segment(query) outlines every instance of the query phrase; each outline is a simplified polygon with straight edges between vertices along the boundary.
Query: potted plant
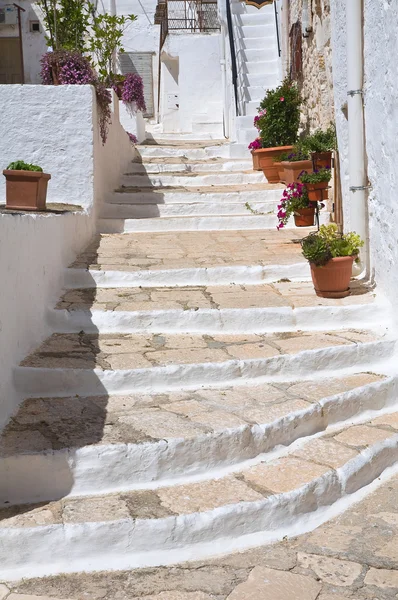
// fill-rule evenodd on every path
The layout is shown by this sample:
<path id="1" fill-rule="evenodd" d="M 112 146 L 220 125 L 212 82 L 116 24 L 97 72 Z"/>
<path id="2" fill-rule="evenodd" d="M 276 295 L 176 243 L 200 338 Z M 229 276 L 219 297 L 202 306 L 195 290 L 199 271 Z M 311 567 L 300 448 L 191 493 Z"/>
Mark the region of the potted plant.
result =
<path id="1" fill-rule="evenodd" d="M 352 274 L 353 261 L 358 259 L 359 250 L 364 244 L 363 240 L 354 232 L 343 234 L 339 233 L 337 224 L 321 225 L 319 232 L 313 233 L 301 241 L 303 255 L 310 263 L 312 278 L 316 294 L 321 297 L 330 298 L 343 298 L 350 294 L 349 285 Z"/>
<path id="2" fill-rule="evenodd" d="M 294 182 L 286 186 L 282 198 L 278 207 L 277 217 L 279 221 L 277 228 L 279 230 L 287 225 L 287 223 L 292 215 L 294 215 L 295 225 L 299 227 L 308 227 L 314 225 L 314 220 L 317 203 L 311 203 L 309 200 L 307 191 L 304 185 L 298 182 Z M 323 209 L 323 204 L 319 206 Z"/>
<path id="3" fill-rule="evenodd" d="M 303 172 L 300 176 L 300 181 L 304 184 L 307 189 L 310 201 L 320 201 L 328 198 L 328 184 L 331 178 L 331 169 L 328 167 L 313 171 L 312 173 L 307 172 Z"/>
<path id="4" fill-rule="evenodd" d="M 39 166 L 25 163 L 24 161 L 16 161 L 9 164 L 7 169 L 2 172 L 6 179 L 6 209 L 29 210 L 35 211 L 45 210 L 46 204 L 47 184 L 52 175 L 43 173 L 43 169 Z"/>
<path id="5" fill-rule="evenodd" d="M 278 169 L 274 162 L 274 158 L 284 152 L 291 151 L 293 145 L 297 140 L 300 117 L 301 96 L 296 84 L 287 77 L 278 88 L 269 90 L 260 105 L 260 112 L 255 118 L 254 123 L 259 132 L 260 148 L 255 148 L 250 144 L 249 149 L 253 151 L 253 155 L 257 155 L 254 160 L 258 159 L 261 169 L 270 183 L 279 183 Z"/>
<path id="6" fill-rule="evenodd" d="M 304 143 L 306 148 L 310 155 L 316 169 L 331 167 L 332 163 L 332 153 L 337 147 L 337 143 L 336 132 L 334 124 L 332 124 L 324 131 L 319 129 L 311 135 L 306 137 Z"/>
<path id="7" fill-rule="evenodd" d="M 282 180 L 287 184 L 299 182 L 301 173 L 304 171 L 311 173 L 313 169 L 312 160 L 310 160 L 308 152 L 303 145 L 298 144 L 293 147 L 292 152 L 288 154 L 286 158 L 281 162 L 281 166 L 284 172 L 283 173 Z"/>

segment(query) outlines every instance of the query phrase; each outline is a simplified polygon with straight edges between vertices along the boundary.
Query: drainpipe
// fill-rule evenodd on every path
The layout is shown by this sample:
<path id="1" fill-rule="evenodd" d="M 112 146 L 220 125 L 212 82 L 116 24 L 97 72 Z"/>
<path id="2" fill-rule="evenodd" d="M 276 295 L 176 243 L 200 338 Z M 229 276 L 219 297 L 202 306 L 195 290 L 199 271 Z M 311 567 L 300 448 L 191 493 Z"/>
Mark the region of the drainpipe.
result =
<path id="1" fill-rule="evenodd" d="M 282 61 L 283 77 L 287 76 L 289 72 L 289 0 L 282 0 Z"/>
<path id="2" fill-rule="evenodd" d="M 349 175 L 350 229 L 361 236 L 366 243 L 361 252 L 363 269 L 368 267 L 368 246 L 367 209 L 366 205 L 368 184 L 366 169 L 363 97 L 364 68 L 363 49 L 363 0 L 346 0 L 347 40 L 348 125 L 349 141 L 348 149 Z"/>

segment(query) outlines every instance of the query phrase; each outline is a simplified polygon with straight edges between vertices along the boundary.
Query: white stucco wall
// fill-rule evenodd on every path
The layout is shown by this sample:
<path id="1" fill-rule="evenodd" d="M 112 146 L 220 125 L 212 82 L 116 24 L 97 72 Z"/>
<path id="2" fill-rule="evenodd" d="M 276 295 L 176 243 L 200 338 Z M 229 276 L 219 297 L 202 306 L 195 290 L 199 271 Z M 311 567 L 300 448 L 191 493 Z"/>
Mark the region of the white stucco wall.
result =
<path id="1" fill-rule="evenodd" d="M 99 135 L 94 94 L 91 86 L 0 86 L 0 103 L 8 118 L 0 120 L 0 163 L 4 166 L 10 160 L 18 158 L 40 163 L 53 177 L 49 184 L 50 200 L 84 205 L 84 210 L 63 214 L 31 214 L 17 215 L 0 213 L 0 276 L 2 283 L 0 297 L 0 429 L 16 409 L 21 399 L 13 386 L 13 368 L 51 332 L 47 319 L 47 311 L 58 299 L 64 280 L 64 270 L 87 245 L 96 229 L 96 210 L 108 192 L 115 188 L 121 174 L 126 171 L 133 156 L 133 148 L 117 117 L 117 103 L 107 142 L 103 146 Z M 5 200 L 3 180 L 0 195 L 0 202 Z M 24 114 L 30 118 L 20 118 Z"/>
<path id="2" fill-rule="evenodd" d="M 31 84 L 40 83 L 40 59 L 46 51 L 47 47 L 45 42 L 44 29 L 42 23 L 40 23 L 40 32 L 30 32 L 30 21 L 34 21 L 41 20 L 41 15 L 35 3 L 28 0 L 18 0 L 17 4 L 23 8 L 26 12 L 21 12 L 21 19 L 23 47 L 25 78 L 25 83 Z M 0 27 L 0 37 L 19 37 L 18 25 L 13 26 L 4 26 Z M 5 0 L 4 4 L 8 3 L 12 3 L 11 0 Z"/>
<path id="3" fill-rule="evenodd" d="M 57 202 L 80 205 L 86 208 L 93 205 L 93 88 L 89 86 L 43 86 L 1 85 L 0 90 L 0 105 L 2 109 L 0 124 L 0 168 L 4 170 L 11 161 L 19 160 L 40 165 L 44 171 L 52 175 L 48 188 L 48 202 Z M 0 202 L 5 202 L 5 180 L 1 175 L 0 182 Z"/>
<path id="4" fill-rule="evenodd" d="M 389 0 L 364 0 L 364 45 L 365 77 L 364 94 L 366 147 L 368 162 L 368 174 L 372 187 L 368 201 L 371 267 L 374 271 L 376 282 L 385 294 L 395 303 L 398 292 L 398 279 L 396 266 L 398 262 L 398 205 L 396 201 L 396 188 L 398 176 L 396 165 L 396 157 L 398 153 L 398 65 L 396 59 L 398 48 L 397 32 L 398 28 L 398 6 Z M 345 0 L 335 0 L 331 3 L 332 13 L 332 32 L 334 63 L 334 86 L 336 113 L 336 119 L 343 176 L 344 218 L 346 231 L 350 229 L 347 166 L 348 143 L 346 119 L 341 109 L 347 99 L 346 66 L 346 45 Z"/>

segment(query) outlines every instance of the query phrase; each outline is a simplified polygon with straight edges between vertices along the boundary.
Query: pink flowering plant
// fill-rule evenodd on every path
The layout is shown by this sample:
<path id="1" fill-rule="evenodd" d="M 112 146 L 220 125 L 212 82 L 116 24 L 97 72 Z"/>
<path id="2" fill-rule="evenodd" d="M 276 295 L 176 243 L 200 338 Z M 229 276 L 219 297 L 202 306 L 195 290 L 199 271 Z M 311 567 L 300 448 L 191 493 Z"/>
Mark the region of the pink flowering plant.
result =
<path id="1" fill-rule="evenodd" d="M 130 142 L 134 145 L 135 145 L 139 142 L 138 141 L 137 137 L 133 134 L 129 132 L 126 132 L 128 137 L 129 137 Z"/>
<path id="2" fill-rule="evenodd" d="M 280 230 L 286 226 L 291 216 L 301 209 L 308 208 L 312 205 L 309 200 L 307 191 L 304 185 L 295 181 L 294 183 L 288 185 L 284 190 L 282 198 L 278 207 L 277 217 L 279 222 L 276 229 Z"/>
<path id="3" fill-rule="evenodd" d="M 257 150 L 262 148 L 262 143 L 261 138 L 256 138 L 254 141 L 249 144 L 248 149 L 251 150 Z"/>

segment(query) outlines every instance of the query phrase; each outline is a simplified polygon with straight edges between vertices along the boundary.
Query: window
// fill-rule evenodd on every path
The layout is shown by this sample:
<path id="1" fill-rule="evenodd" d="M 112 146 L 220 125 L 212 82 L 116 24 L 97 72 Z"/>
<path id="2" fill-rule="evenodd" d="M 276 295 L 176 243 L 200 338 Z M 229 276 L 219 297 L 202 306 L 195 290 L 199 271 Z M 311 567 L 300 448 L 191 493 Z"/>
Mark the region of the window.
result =
<path id="1" fill-rule="evenodd" d="M 34 33 L 39 32 L 40 32 L 40 22 L 35 20 L 31 21 L 30 22 L 30 32 Z"/>

